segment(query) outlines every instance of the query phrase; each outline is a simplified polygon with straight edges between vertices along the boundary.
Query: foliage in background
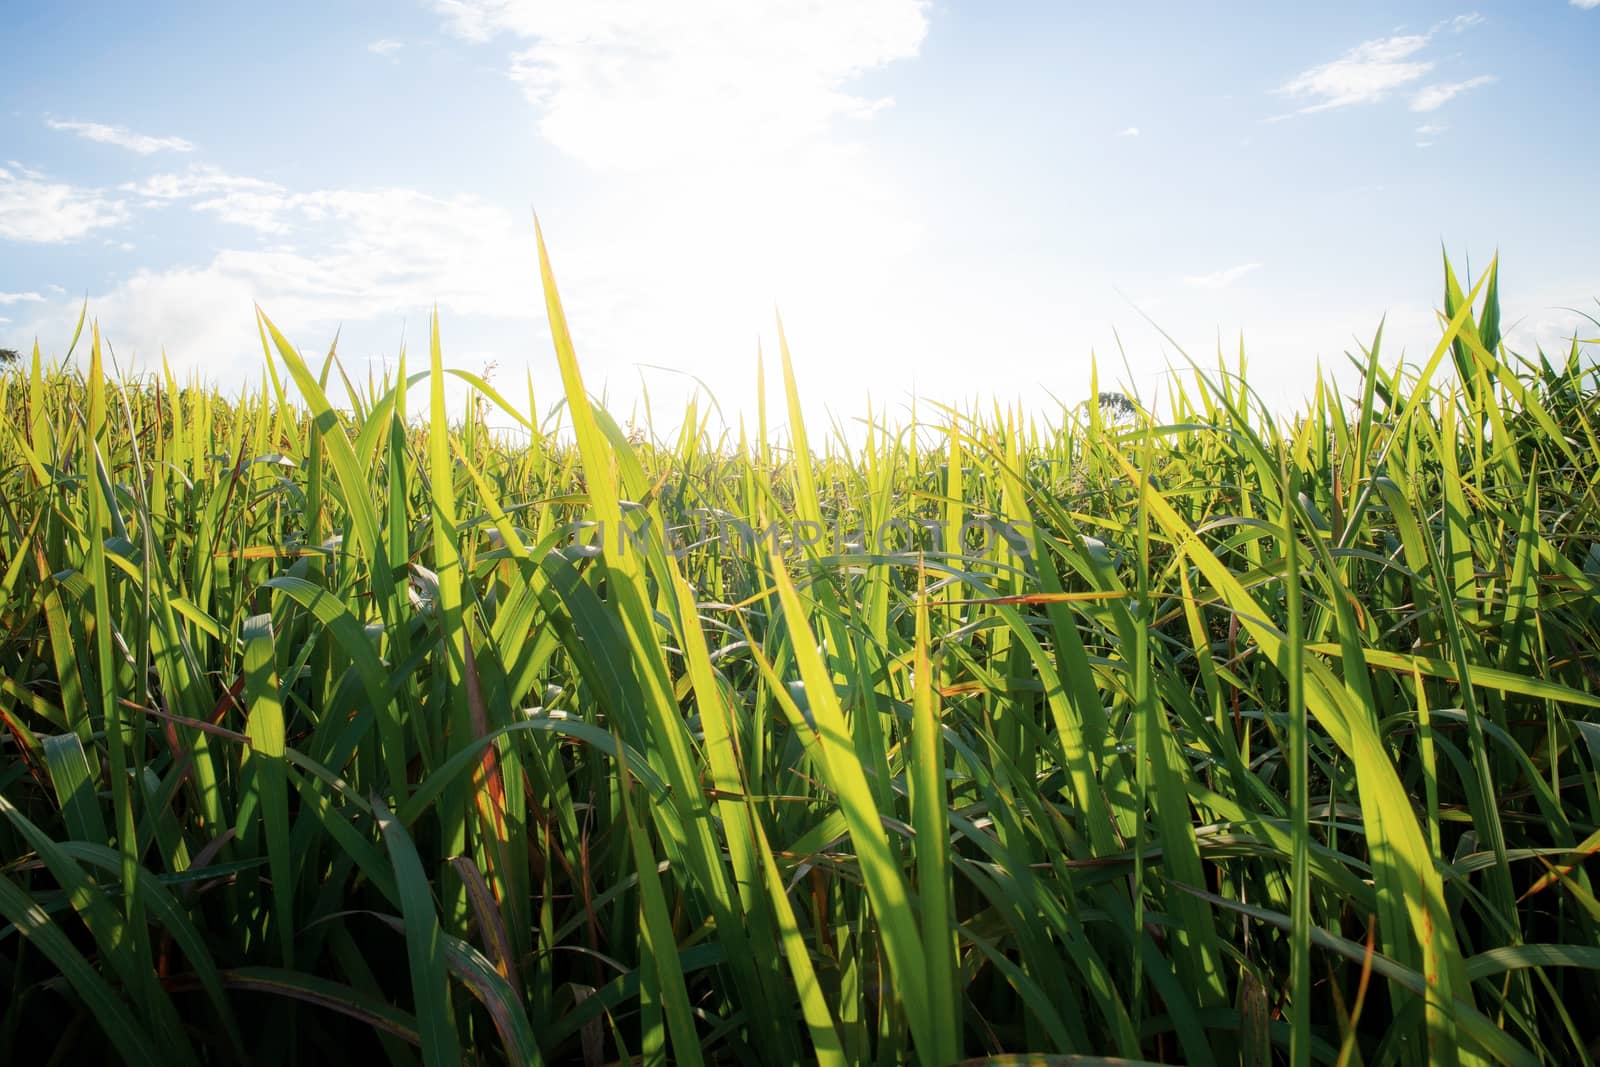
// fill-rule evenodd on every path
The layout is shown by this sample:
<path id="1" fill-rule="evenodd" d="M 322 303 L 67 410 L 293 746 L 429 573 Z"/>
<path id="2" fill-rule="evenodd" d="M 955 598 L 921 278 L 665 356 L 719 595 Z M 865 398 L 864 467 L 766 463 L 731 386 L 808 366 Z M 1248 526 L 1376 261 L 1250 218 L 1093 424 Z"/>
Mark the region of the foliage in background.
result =
<path id="1" fill-rule="evenodd" d="M 1494 269 L 1467 294 L 1448 270 L 1441 342 L 1422 364 L 1386 368 L 1375 337 L 1352 393 L 1321 382 L 1307 410 L 1281 421 L 1252 396 L 1241 364 L 1184 380 L 1163 423 L 1114 393 L 1045 425 L 1008 410 L 923 409 L 919 427 L 810 444 L 787 349 L 780 354 L 789 447 L 770 446 L 765 395 L 751 436 L 713 440 L 694 406 L 674 441 L 634 441 L 589 400 L 541 244 L 546 293 L 566 401 L 558 427 L 443 360 L 436 325 L 422 371 L 352 383 L 335 357 L 306 358 L 262 318 L 263 383 L 234 402 L 164 376 L 108 383 L 97 328 L 86 337 L 87 374 L 32 363 L 0 380 L 0 1061 L 191 1063 L 350 1061 L 892 1063 L 1055 1051 L 1187 1063 L 1592 1063 L 1600 1009 L 1600 919 L 1591 858 L 1600 846 L 1600 377 L 1579 351 L 1524 360 L 1500 346 Z M 883 547 L 674 538 L 710 517 L 875 530 L 901 519 L 911 540 Z M 447 424 L 448 375 L 471 387 L 465 420 Z M 1011 538 L 960 531 L 987 517 L 1007 520 Z M 637 535 L 592 552 L 593 525 Z"/>

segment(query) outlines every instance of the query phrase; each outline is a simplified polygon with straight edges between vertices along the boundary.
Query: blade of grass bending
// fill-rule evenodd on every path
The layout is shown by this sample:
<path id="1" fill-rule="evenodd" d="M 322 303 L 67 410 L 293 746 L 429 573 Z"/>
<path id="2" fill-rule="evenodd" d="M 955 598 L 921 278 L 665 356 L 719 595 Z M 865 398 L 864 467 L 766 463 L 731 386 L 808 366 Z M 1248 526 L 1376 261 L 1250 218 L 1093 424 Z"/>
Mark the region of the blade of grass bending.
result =
<path id="1" fill-rule="evenodd" d="M 413 844 L 401 823 L 376 797 L 371 803 L 390 856 L 400 898 L 415 1010 L 424 1061 L 429 1067 L 454 1067 L 462 1062 L 455 1025 L 448 972 L 440 926 L 427 876 Z"/>
<path id="2" fill-rule="evenodd" d="M 520 989 L 517 967 L 510 940 L 502 918 L 482 874 L 468 856 L 457 856 L 449 860 L 466 886 L 480 935 L 497 971 L 513 989 Z M 491 751 L 493 746 L 487 746 L 485 752 Z"/>
<path id="3" fill-rule="evenodd" d="M 518 994 L 506 977 L 502 969 L 466 941 L 445 933 L 441 935 L 444 955 L 450 969 L 489 1013 L 506 1054 L 508 1063 L 538 1067 L 543 1061 Z M 457 857 L 452 863 L 469 878 L 477 872 L 464 857 Z M 388 925 L 403 933 L 404 921 L 391 916 L 378 916 Z M 483 884 L 479 875 L 478 885 Z M 483 897 L 487 901 L 487 889 Z"/>
<path id="4" fill-rule="evenodd" d="M 395 1036 L 413 1045 L 423 1044 L 415 1018 L 375 996 L 369 995 L 348 985 L 311 974 L 264 966 L 245 966 L 221 972 L 222 984 L 228 989 L 264 993 L 291 998 L 333 1011 Z"/>
<path id="5" fill-rule="evenodd" d="M 1487 950 L 1467 959 L 1466 966 L 1467 974 L 1476 982 L 1510 970 L 1540 967 L 1571 967 L 1600 971 L 1600 947 L 1564 944 L 1525 944 Z"/>

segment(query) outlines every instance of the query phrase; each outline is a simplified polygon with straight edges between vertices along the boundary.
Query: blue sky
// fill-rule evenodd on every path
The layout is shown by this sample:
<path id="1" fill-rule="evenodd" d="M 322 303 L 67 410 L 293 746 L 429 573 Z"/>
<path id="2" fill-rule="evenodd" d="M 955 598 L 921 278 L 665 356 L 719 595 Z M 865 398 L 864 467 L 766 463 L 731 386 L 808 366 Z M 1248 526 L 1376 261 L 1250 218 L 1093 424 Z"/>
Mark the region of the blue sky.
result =
<path id="1" fill-rule="evenodd" d="M 11 3 L 4 12 L 9 68 L 0 96 L 0 345 L 61 352 L 84 295 L 123 364 L 170 363 L 232 388 L 261 374 L 252 300 L 307 349 L 324 349 L 337 328 L 351 368 L 392 357 L 438 305 L 449 360 L 519 386 L 528 368 L 543 399 L 555 399 L 556 380 L 536 282 L 531 212 L 544 224 L 588 378 L 626 416 L 644 396 L 669 411 L 703 378 L 731 418 L 752 404 L 756 345 L 774 351 L 773 306 L 780 307 L 808 401 L 844 419 L 918 395 L 946 400 L 1081 397 L 1092 352 L 1104 375 L 1154 395 L 1177 351 L 1147 317 L 1199 359 L 1245 341 L 1257 387 L 1281 404 L 1303 396 L 1318 361 L 1331 366 L 1388 315 L 1388 353 L 1420 357 L 1435 328 L 1441 243 L 1478 268 L 1498 247 L 1515 343 L 1556 343 L 1600 293 L 1593 118 L 1600 95 L 1600 2 L 1093 5 L 995 0 L 434 0 L 247 5 Z"/>

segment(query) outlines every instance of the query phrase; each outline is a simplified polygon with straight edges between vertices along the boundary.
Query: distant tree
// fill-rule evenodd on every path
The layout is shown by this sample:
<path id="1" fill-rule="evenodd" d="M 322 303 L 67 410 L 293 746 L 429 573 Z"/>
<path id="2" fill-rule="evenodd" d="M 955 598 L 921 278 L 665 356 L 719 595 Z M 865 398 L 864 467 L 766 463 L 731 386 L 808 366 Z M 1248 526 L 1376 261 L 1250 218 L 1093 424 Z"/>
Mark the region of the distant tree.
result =
<path id="1" fill-rule="evenodd" d="M 19 363 L 21 358 L 19 354 L 15 349 L 5 348 L 0 348 L 0 367 L 8 367 Z"/>
<path id="2" fill-rule="evenodd" d="M 1136 405 L 1124 394 L 1117 392 L 1101 392 L 1097 398 L 1097 402 L 1103 416 L 1112 421 L 1133 417 L 1137 411 Z"/>

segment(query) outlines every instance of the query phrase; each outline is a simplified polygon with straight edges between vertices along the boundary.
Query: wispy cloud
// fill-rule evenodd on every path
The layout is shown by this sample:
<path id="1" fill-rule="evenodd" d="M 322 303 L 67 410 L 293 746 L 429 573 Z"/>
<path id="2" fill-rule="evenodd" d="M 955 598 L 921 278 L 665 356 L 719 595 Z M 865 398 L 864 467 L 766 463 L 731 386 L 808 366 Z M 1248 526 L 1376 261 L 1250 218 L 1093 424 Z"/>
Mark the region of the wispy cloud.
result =
<path id="1" fill-rule="evenodd" d="M 57 243 L 72 240 L 94 230 L 124 222 L 128 216 L 126 205 L 120 200 L 107 197 L 103 192 L 48 180 L 43 174 L 24 168 L 13 170 L 0 168 L 0 239 L 34 243 Z"/>
<path id="2" fill-rule="evenodd" d="M 1259 262 L 1251 262 L 1238 265 L 1209 274 L 1194 276 L 1187 276 L 1182 280 L 1185 286 L 1216 289 L 1226 287 L 1242 277 L 1261 268 L 1263 264 Z"/>
<path id="3" fill-rule="evenodd" d="M 226 172 L 211 166 L 196 166 L 183 173 L 161 174 L 118 189 L 148 207 L 178 207 L 209 215 L 269 237 L 294 239 L 315 234 L 317 251 L 301 255 L 288 243 L 250 248 L 243 241 L 220 253 L 209 273 L 234 281 L 249 280 L 263 299 L 270 294 L 292 294 L 291 304 L 350 305 L 355 315 L 433 301 L 501 314 L 516 302 L 516 287 L 494 282 L 495 271 L 517 274 L 508 264 L 527 250 L 519 243 L 509 255 L 511 240 L 486 239 L 483 261 L 494 267 L 478 267 L 477 247 L 487 234 L 519 233 L 515 217 L 498 206 L 471 195 L 442 198 L 403 188 L 292 190 L 275 182 Z"/>
<path id="4" fill-rule="evenodd" d="M 0 306 L 29 302 L 42 302 L 45 298 L 37 292 L 26 292 L 14 293 L 0 292 Z"/>
<path id="5" fill-rule="evenodd" d="M 1415 34 L 1397 36 L 1364 42 L 1335 60 L 1303 72 L 1276 90 L 1280 94 L 1296 99 L 1310 99 L 1316 101 L 1300 109 L 1304 114 L 1382 100 L 1392 90 L 1421 79 L 1433 69 L 1433 63 L 1413 58 L 1427 46 L 1429 35 Z"/>
<path id="6" fill-rule="evenodd" d="M 1447 131 L 1449 127 L 1443 124 L 1430 122 L 1417 127 L 1415 131 L 1418 135 L 1427 136 L 1435 136 Z"/>
<path id="7" fill-rule="evenodd" d="M 528 42 L 516 55 L 510 72 L 540 113 L 539 132 L 557 146 L 600 170 L 641 170 L 658 164 L 778 154 L 825 131 L 834 120 L 869 117 L 893 100 L 852 95 L 845 87 L 860 74 L 917 54 L 927 31 L 928 0 L 868 0 L 820 5 L 813 0 L 772 0 L 759 6 L 731 1 L 689 4 L 602 0 L 567 5 L 538 0 L 433 0 L 451 33 L 478 42 L 503 34 Z"/>
<path id="8" fill-rule="evenodd" d="M 163 151 L 189 152 L 194 150 L 195 144 L 183 138 L 174 136 L 157 137 L 139 133 L 123 127 L 91 122 L 47 119 L 47 125 L 52 129 L 72 133 L 91 141 L 113 145 L 144 155 L 148 155 Z"/>
<path id="9" fill-rule="evenodd" d="M 374 54 L 387 57 L 394 55 L 403 47 L 403 42 L 392 38 L 382 38 L 367 44 L 367 51 Z"/>
<path id="10" fill-rule="evenodd" d="M 1439 84 L 1426 87 L 1417 93 L 1411 100 L 1410 107 L 1413 112 L 1432 112 L 1462 93 L 1494 82 L 1496 78 L 1491 75 L 1480 75 L 1459 82 Z"/>
<path id="11" fill-rule="evenodd" d="M 1586 10 L 1592 10 L 1600 8 L 1600 0 L 1570 0 L 1571 6 Z"/>
<path id="12" fill-rule="evenodd" d="M 192 166 L 187 172 L 155 175 L 140 182 L 124 184 L 119 190 L 140 198 L 147 207 L 178 201 L 189 201 L 193 210 L 211 214 L 223 221 L 270 235 L 284 234 L 290 227 L 284 216 L 291 199 L 286 189 L 272 182 L 230 174 L 210 165 Z"/>
<path id="13" fill-rule="evenodd" d="M 213 165 L 192 165 L 185 172 L 158 174 L 139 182 L 122 184 L 118 190 L 149 201 L 160 202 L 230 194 L 240 192 L 282 192 L 282 187 L 270 181 L 231 174 Z"/>
<path id="14" fill-rule="evenodd" d="M 1274 90 L 1276 94 L 1307 102 L 1297 113 L 1311 113 L 1379 102 L 1393 92 L 1422 80 L 1434 70 L 1436 64 L 1422 55 L 1436 35 L 1447 32 L 1458 33 L 1484 22 L 1482 15 L 1471 13 L 1440 21 L 1424 33 L 1398 34 L 1361 43 L 1336 59 L 1306 70 Z M 1425 88 L 1412 100 L 1412 110 L 1431 110 L 1458 93 L 1494 80 L 1486 75 L 1464 82 Z"/>
<path id="15" fill-rule="evenodd" d="M 1135 126 L 1131 126 L 1122 130 L 1118 135 L 1120 137 L 1136 137 L 1140 136 L 1140 129 Z"/>

